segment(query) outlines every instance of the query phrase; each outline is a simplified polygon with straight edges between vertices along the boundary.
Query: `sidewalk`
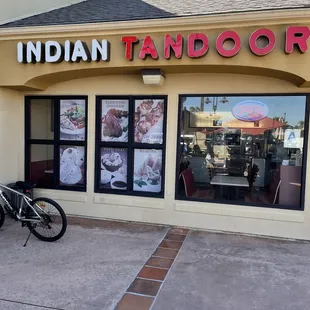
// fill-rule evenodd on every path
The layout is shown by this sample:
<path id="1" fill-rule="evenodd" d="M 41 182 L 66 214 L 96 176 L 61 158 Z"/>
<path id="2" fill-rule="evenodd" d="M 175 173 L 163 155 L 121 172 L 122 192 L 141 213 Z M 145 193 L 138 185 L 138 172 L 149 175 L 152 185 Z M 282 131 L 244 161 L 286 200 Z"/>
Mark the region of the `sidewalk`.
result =
<path id="1" fill-rule="evenodd" d="M 296 242 L 255 238 L 251 237 L 191 231 L 158 226 L 93 220 L 71 219 L 65 237 L 56 243 L 45 243 L 32 236 L 26 248 L 22 246 L 27 236 L 28 231 L 9 219 L 0 231 L 0 280 L 0 310 L 41 310 L 45 309 L 64 310 L 144 310 L 148 309 L 157 310 L 257 310 L 308 310 L 310 303 L 310 244 L 306 242 Z"/>

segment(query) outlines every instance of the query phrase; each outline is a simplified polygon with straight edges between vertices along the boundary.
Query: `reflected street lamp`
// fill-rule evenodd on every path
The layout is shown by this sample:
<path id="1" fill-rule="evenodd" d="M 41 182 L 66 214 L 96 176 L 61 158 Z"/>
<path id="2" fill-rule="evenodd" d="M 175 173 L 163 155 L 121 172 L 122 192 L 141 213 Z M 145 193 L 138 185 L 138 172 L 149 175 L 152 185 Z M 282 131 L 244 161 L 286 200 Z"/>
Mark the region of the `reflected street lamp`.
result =
<path id="1" fill-rule="evenodd" d="M 229 101 L 225 96 L 220 100 L 219 101 L 219 97 L 213 97 L 212 96 L 211 101 L 209 97 L 206 97 L 205 100 L 203 96 L 202 98 L 202 102 L 205 104 L 207 104 L 212 103 L 212 107 L 214 114 L 216 113 L 218 105 L 219 102 L 224 104 L 229 102 Z"/>

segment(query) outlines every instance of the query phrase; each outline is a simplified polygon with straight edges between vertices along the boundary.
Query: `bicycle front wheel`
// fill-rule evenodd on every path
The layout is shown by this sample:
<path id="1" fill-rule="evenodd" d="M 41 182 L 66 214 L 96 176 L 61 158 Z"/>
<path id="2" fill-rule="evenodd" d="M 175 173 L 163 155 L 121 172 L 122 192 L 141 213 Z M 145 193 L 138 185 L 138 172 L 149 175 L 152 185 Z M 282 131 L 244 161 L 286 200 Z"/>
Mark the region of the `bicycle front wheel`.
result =
<path id="1" fill-rule="evenodd" d="M 37 198 L 32 201 L 31 204 L 38 214 L 42 217 L 43 221 L 41 223 L 37 223 L 27 222 L 28 227 L 37 238 L 43 241 L 49 242 L 53 242 L 61 238 L 65 234 L 67 226 L 67 221 L 65 213 L 58 203 L 51 199 L 47 198 Z M 29 206 L 26 212 L 26 218 L 30 219 L 36 216 L 33 211 Z"/>
<path id="2" fill-rule="evenodd" d="M 2 227 L 5 220 L 5 213 L 3 208 L 0 204 L 0 229 Z"/>

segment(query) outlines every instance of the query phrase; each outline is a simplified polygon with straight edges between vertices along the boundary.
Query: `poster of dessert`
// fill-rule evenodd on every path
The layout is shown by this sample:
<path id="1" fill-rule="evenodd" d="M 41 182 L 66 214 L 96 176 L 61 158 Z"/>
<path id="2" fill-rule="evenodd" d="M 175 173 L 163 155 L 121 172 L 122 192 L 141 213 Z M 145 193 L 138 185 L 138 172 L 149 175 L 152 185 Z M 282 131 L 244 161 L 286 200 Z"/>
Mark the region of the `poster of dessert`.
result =
<path id="1" fill-rule="evenodd" d="M 85 100 L 61 100 L 60 105 L 60 140 L 76 140 L 85 141 L 85 131 L 86 123 L 85 110 L 86 106 L 85 104 Z"/>
<path id="2" fill-rule="evenodd" d="M 127 149 L 119 148 L 101 148 L 101 157 L 100 155 L 101 165 L 100 187 L 104 189 L 123 190 L 127 190 Z"/>
<path id="3" fill-rule="evenodd" d="M 101 141 L 108 142 L 128 142 L 128 122 L 129 100 L 102 100 L 102 105 L 101 128 Z"/>
<path id="4" fill-rule="evenodd" d="M 147 99 L 145 100 L 135 100 L 134 130 L 134 140 L 136 143 L 163 144 L 163 133 L 164 111 L 164 100 L 157 100 Z"/>
<path id="5" fill-rule="evenodd" d="M 85 155 L 85 151 L 84 147 L 70 146 L 60 146 L 60 185 L 66 185 L 71 186 L 73 185 L 84 184 Z"/>
<path id="6" fill-rule="evenodd" d="M 162 150 L 139 149 L 135 149 L 134 154 L 134 174 L 133 187 L 134 191 L 139 191 L 159 193 L 162 189 Z"/>

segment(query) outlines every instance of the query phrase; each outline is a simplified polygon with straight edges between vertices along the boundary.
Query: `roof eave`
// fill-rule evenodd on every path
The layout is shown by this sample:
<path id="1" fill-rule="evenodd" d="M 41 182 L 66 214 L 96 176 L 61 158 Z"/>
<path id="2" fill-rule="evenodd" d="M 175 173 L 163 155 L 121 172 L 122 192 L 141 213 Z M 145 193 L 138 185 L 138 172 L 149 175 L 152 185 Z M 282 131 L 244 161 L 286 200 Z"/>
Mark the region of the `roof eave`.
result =
<path id="1" fill-rule="evenodd" d="M 145 33 L 146 29 L 148 33 L 171 31 L 181 31 L 191 30 L 199 25 L 201 30 L 232 27 L 260 26 L 284 25 L 292 24 L 293 20 L 295 25 L 302 24 L 308 24 L 310 20 L 310 8 L 296 8 L 292 9 L 282 9 L 259 11 L 235 12 L 195 16 L 172 17 L 166 18 L 141 20 L 119 21 L 76 24 L 57 25 L 43 26 L 20 27 L 4 28 L 0 28 L 0 40 L 26 39 L 35 37 L 38 38 L 44 38 L 50 35 L 61 37 L 65 37 L 69 35 L 72 37 L 78 37 L 90 33 L 103 33 L 106 35 L 141 33 Z"/>

